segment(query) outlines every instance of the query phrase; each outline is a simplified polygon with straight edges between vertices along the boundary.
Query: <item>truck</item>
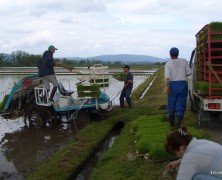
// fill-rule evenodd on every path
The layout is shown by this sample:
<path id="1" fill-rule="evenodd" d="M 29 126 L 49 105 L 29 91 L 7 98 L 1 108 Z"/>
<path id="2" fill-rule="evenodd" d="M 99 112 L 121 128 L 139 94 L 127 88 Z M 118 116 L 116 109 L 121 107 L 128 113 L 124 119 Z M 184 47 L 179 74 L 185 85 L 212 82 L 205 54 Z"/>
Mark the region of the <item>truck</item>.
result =
<path id="1" fill-rule="evenodd" d="M 222 120 L 222 22 L 213 22 L 206 25 L 196 34 L 196 48 L 192 51 L 189 64 L 192 71 L 192 75 L 188 78 L 189 96 L 189 104 L 191 110 L 198 113 L 198 126 L 206 126 L 214 119 Z"/>

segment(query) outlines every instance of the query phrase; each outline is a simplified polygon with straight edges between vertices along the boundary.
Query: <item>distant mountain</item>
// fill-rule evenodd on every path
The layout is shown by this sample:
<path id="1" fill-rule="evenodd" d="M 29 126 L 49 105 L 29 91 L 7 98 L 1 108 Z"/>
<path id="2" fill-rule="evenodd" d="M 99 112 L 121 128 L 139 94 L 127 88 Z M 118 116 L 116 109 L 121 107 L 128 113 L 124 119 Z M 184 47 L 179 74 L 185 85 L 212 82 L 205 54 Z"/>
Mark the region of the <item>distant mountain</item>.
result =
<path id="1" fill-rule="evenodd" d="M 121 61 L 127 63 L 136 62 L 140 63 L 141 62 L 153 63 L 156 62 L 164 62 L 167 60 L 165 59 L 164 59 L 156 57 L 145 55 L 126 54 L 120 54 L 116 55 L 103 55 L 91 57 L 85 58 L 73 57 L 69 57 L 65 59 L 74 60 L 87 60 L 85 59 L 91 60 L 95 60 L 108 61 L 114 62 L 115 61 Z"/>
<path id="2" fill-rule="evenodd" d="M 110 62 L 120 61 L 124 63 L 150 63 L 161 62 L 165 62 L 169 60 L 152 56 L 144 55 L 126 54 L 118 54 L 116 55 L 103 55 L 91 57 L 82 57 L 84 58 L 78 57 L 60 57 L 59 59 L 65 58 L 69 60 L 99 60 L 105 62 L 111 61 Z M 0 59 L 6 62 L 12 62 L 14 58 L 12 54 L 8 54 L 0 53 Z"/>

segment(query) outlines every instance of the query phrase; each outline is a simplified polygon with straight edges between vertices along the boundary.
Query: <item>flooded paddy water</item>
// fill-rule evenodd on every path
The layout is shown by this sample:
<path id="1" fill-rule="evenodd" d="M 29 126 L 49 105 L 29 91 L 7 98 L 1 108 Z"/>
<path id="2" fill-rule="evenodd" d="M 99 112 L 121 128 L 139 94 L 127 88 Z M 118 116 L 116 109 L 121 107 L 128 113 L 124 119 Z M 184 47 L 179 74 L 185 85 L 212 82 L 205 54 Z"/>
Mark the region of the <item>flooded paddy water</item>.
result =
<path id="1" fill-rule="evenodd" d="M 71 138 L 75 135 L 76 130 L 73 124 L 67 122 L 67 121 L 64 117 L 62 121 L 52 125 L 47 123 L 44 127 L 41 127 L 37 124 L 33 123 L 36 118 L 39 118 L 35 115 L 32 115 L 30 120 L 25 117 L 20 117 L 16 119 L 5 119 L 0 116 L 0 179 L 23 179 L 33 168 L 44 160 L 50 157 L 54 152 Z M 0 102 L 1 102 L 5 94 L 10 93 L 12 86 L 13 88 L 13 84 L 27 75 L 0 75 Z M 77 75 L 57 75 L 58 80 L 63 83 L 66 89 L 71 89 L 76 91 L 76 86 L 75 84 L 79 82 Z M 110 88 L 101 89 L 108 94 L 111 99 L 121 90 L 123 86 L 123 82 L 118 81 L 110 76 Z M 148 74 L 134 75 L 134 90 L 150 75 Z M 82 127 L 90 121 L 88 116 L 84 114 L 80 114 L 80 116 L 77 120 L 77 126 L 82 126 Z M 113 101 L 113 105 L 119 105 L 119 95 Z"/>

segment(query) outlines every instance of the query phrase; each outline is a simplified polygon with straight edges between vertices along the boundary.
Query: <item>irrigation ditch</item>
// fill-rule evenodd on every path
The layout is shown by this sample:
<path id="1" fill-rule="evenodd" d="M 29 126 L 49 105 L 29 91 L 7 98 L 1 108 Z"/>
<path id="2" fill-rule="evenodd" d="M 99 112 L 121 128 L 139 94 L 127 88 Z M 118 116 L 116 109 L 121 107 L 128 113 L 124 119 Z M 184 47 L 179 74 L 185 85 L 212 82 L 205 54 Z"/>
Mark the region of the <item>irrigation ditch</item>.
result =
<path id="1" fill-rule="evenodd" d="M 68 178 L 70 180 L 75 179 L 79 180 L 83 180 L 90 179 L 93 169 L 95 169 L 97 166 L 99 162 L 104 155 L 113 145 L 117 137 L 120 135 L 122 128 L 124 128 L 124 123 L 120 121 L 116 123 L 111 130 L 104 138 L 94 150 L 90 153 L 88 158 L 80 164 L 78 168 L 74 171 L 72 172 Z"/>

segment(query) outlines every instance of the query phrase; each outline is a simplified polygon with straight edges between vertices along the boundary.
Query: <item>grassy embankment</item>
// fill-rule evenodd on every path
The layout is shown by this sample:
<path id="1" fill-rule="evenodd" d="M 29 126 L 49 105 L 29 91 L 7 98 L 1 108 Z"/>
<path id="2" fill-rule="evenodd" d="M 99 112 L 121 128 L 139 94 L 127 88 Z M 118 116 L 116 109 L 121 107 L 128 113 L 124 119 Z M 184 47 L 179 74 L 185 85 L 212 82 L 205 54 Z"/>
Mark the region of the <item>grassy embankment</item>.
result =
<path id="1" fill-rule="evenodd" d="M 60 150 L 56 153 L 47 161 L 43 164 L 37 167 L 35 171 L 27 179 L 66 179 L 77 170 L 81 168 L 81 163 L 87 160 L 90 156 L 92 151 L 95 150 L 102 141 L 106 135 L 119 120 L 125 123 L 125 127 L 112 148 L 106 153 L 99 166 L 93 173 L 92 179 L 155 179 L 155 180 L 160 178 L 165 165 L 165 163 L 153 163 L 144 161 L 142 158 L 137 158 L 133 161 L 127 160 L 126 155 L 130 152 L 136 152 L 136 147 L 130 131 L 131 129 L 132 122 L 143 115 L 148 116 L 151 114 L 165 114 L 166 110 L 160 110 L 159 106 L 166 104 L 166 96 L 163 92 L 164 87 L 163 72 L 163 67 L 158 71 L 158 75 L 151 88 L 145 96 L 143 100 L 137 100 L 138 95 L 133 95 L 133 99 L 134 101 L 132 109 L 125 108 L 123 109 L 115 108 L 111 113 L 107 114 L 106 120 L 98 122 L 93 122 L 78 132 L 75 137 Z M 197 122 L 196 119 L 196 115 L 187 110 L 183 124 L 190 126 L 196 126 Z M 143 90 L 146 85 L 140 87 L 134 92 L 140 94 L 140 88 Z M 148 79 L 144 84 L 149 83 Z"/>
<path id="2" fill-rule="evenodd" d="M 101 160 L 98 167 L 93 171 L 92 179 L 98 180 L 107 179 L 119 179 L 117 180 L 126 179 L 143 179 L 156 180 L 162 178 L 162 173 L 164 169 L 167 162 L 157 163 L 159 162 L 147 162 L 142 157 L 138 157 L 133 160 L 126 156 L 130 153 L 135 153 L 138 147 L 138 144 L 135 144 L 135 138 L 136 137 L 132 136 L 131 130 L 133 126 L 135 120 L 139 117 L 146 115 L 151 116 L 148 114 L 164 114 L 165 111 L 159 109 L 159 106 L 166 104 L 166 95 L 164 92 L 164 87 L 163 68 L 161 68 L 151 88 L 145 96 L 144 100 L 138 101 L 142 103 L 137 102 L 135 107 L 131 110 L 127 110 L 121 115 L 123 119 L 128 119 L 124 129 L 123 129 L 121 134 L 118 138 L 113 146 L 105 155 Z M 187 109 L 183 123 L 183 125 L 197 127 L 197 120 L 196 114 Z M 201 137 L 208 137 L 208 133 L 202 130 L 194 134 L 198 134 L 201 133 Z M 192 132 L 195 132 L 197 130 L 192 128 Z M 155 132 L 155 126 L 153 129 Z"/>
<path id="3" fill-rule="evenodd" d="M 27 179 L 66 179 L 70 177 L 70 174 L 75 174 L 82 167 L 82 163 L 86 161 L 97 148 L 114 125 L 120 121 L 122 121 L 127 124 L 130 119 L 131 121 L 131 116 L 136 118 L 139 113 L 134 111 L 134 110 L 130 113 L 124 109 L 114 108 L 112 112 L 107 114 L 106 120 L 91 123 L 77 133 L 74 139 L 72 139 L 63 147 L 44 163 L 35 168 L 34 172 L 27 177 Z M 147 111 L 144 109 L 147 113 L 151 113 L 153 110 Z M 146 79 L 145 86 L 147 86 L 147 81 Z"/>

